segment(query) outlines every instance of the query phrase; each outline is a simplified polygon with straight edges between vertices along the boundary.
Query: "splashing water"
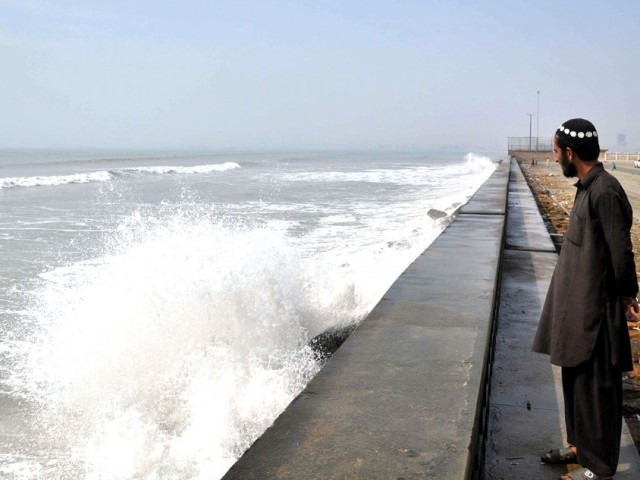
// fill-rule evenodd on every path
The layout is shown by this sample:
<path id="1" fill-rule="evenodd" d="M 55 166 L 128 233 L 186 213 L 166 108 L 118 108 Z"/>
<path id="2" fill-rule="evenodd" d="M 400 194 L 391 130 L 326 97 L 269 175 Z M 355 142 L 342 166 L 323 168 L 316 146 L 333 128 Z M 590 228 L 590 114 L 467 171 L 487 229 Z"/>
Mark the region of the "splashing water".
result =
<path id="1" fill-rule="evenodd" d="M 25 335 L 3 344 L 12 367 L 6 383 L 29 416 L 30 437 L 16 441 L 10 461 L 0 463 L 0 474 L 9 478 L 78 479 L 219 479 L 286 407 L 322 366 L 319 357 L 308 345 L 310 339 L 328 329 L 356 324 L 371 310 L 390 283 L 442 230 L 447 222 L 431 220 L 427 215 L 428 206 L 452 213 L 493 171 L 490 160 L 472 156 L 462 165 L 443 167 L 451 177 L 472 173 L 473 178 L 439 187 L 434 197 L 406 207 L 408 211 L 424 209 L 422 214 L 390 229 L 390 222 L 403 214 L 368 205 L 326 216 L 303 238 L 290 235 L 287 223 L 270 222 L 258 227 L 234 219 L 224 220 L 203 211 L 174 209 L 149 217 L 139 211 L 123 218 L 98 257 L 70 263 L 41 274 L 22 324 Z M 367 172 L 369 182 L 419 183 L 412 172 Z M 358 236 L 344 238 L 344 225 L 357 225 Z M 357 220 L 372 215 L 365 229 Z M 306 175 L 306 182 L 323 179 Z M 323 245 L 328 237 L 336 248 Z"/>
<path id="2" fill-rule="evenodd" d="M 336 292 L 326 289 L 321 280 L 302 272 L 313 272 L 280 237 L 269 231 L 237 231 L 219 224 L 176 222 L 167 227 L 146 219 L 147 225 L 122 228 L 113 255 L 47 273 L 36 316 L 41 325 L 32 341 L 41 347 L 25 351 L 23 390 L 39 395 L 35 398 L 46 414 L 40 415 L 38 429 L 63 450 L 75 452 L 72 457 L 53 466 L 53 471 L 82 471 L 86 478 L 133 478 L 143 473 L 144 478 L 218 478 L 317 372 L 320 363 L 306 342 L 329 325 L 322 325 L 323 312 L 356 312 L 352 289 Z M 331 318 L 332 325 L 356 321 L 344 313 L 341 318 Z M 130 239 L 130 232 L 145 232 L 143 238 Z"/>

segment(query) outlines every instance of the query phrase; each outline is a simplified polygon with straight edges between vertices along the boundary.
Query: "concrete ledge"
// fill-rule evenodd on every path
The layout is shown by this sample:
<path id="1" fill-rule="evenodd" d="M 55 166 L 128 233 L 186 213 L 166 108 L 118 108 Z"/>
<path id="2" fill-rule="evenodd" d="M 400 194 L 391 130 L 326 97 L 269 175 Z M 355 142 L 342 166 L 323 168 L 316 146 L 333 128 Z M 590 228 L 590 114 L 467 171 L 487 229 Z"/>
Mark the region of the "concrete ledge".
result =
<path id="1" fill-rule="evenodd" d="M 556 252 L 555 246 L 543 221 L 532 193 L 518 164 L 513 162 L 511 168 L 511 179 L 509 183 L 508 210 L 508 215 L 506 241 L 506 247 L 512 249 L 541 251 L 546 252 Z"/>
<path id="2" fill-rule="evenodd" d="M 460 212 L 459 216 L 443 233 L 395 282 L 369 316 L 336 352 L 321 371 L 264 434 L 225 475 L 224 479 L 325 479 L 420 478 L 457 479 L 470 478 L 477 472 L 486 388 L 487 361 L 495 311 L 504 234 L 509 164 L 504 163 Z"/>
<path id="3" fill-rule="evenodd" d="M 460 208 L 459 213 L 466 214 L 484 214 L 505 215 L 507 208 L 506 202 L 507 198 L 506 194 L 509 181 L 509 162 L 503 162 L 494 173 L 473 196 L 465 205 Z"/>

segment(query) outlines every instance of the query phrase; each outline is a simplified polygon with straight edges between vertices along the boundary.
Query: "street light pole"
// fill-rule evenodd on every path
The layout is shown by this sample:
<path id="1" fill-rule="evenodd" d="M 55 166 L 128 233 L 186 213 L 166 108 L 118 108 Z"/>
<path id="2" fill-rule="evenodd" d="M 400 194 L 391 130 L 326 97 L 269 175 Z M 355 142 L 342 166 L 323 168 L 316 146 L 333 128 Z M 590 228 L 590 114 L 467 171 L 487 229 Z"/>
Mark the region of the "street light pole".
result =
<path id="1" fill-rule="evenodd" d="M 536 151 L 538 150 L 539 132 L 539 117 L 540 119 L 539 112 L 539 107 L 540 103 L 539 100 L 540 96 L 540 92 L 538 89 L 537 94 L 537 112 L 536 117 L 537 121 L 536 136 Z"/>
<path id="2" fill-rule="evenodd" d="M 528 113 L 529 119 L 530 128 L 529 137 L 529 151 L 532 151 L 532 116 L 535 114 L 531 113 Z"/>

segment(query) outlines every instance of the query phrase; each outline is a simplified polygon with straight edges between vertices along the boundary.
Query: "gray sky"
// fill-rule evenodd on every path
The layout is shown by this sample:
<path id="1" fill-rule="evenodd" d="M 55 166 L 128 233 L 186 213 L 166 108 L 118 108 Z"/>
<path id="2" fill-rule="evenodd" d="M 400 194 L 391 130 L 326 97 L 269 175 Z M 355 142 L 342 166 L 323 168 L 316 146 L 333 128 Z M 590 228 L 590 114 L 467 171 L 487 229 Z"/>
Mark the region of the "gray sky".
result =
<path id="1" fill-rule="evenodd" d="M 284 1 L 126 0 L 0 0 L 0 147 L 267 148 L 416 148 L 452 145 L 506 149 L 506 136 L 529 136 L 529 113 L 536 113 L 539 90 L 540 136 L 549 137 L 563 120 L 579 116 L 593 120 L 605 145 L 616 151 L 617 134 L 625 133 L 630 148 L 640 149 L 640 1 L 545 1 L 483 0 L 345 1 L 297 0 Z M 531 128 L 535 137 L 539 120 L 534 115 Z"/>

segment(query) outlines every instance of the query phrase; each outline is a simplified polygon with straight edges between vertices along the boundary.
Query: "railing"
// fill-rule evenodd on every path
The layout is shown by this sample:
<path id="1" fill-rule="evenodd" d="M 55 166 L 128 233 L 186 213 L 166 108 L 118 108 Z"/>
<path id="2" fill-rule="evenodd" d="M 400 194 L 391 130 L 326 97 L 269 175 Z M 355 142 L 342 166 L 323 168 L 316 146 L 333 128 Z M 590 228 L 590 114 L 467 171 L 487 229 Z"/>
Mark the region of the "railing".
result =
<path id="1" fill-rule="evenodd" d="M 625 161 L 629 162 L 636 161 L 640 161 L 640 152 L 630 153 L 632 152 L 606 152 L 604 155 L 604 161 L 611 161 L 615 162 L 620 161 Z"/>
<path id="2" fill-rule="evenodd" d="M 508 151 L 552 151 L 551 138 L 531 137 L 508 137 Z"/>

